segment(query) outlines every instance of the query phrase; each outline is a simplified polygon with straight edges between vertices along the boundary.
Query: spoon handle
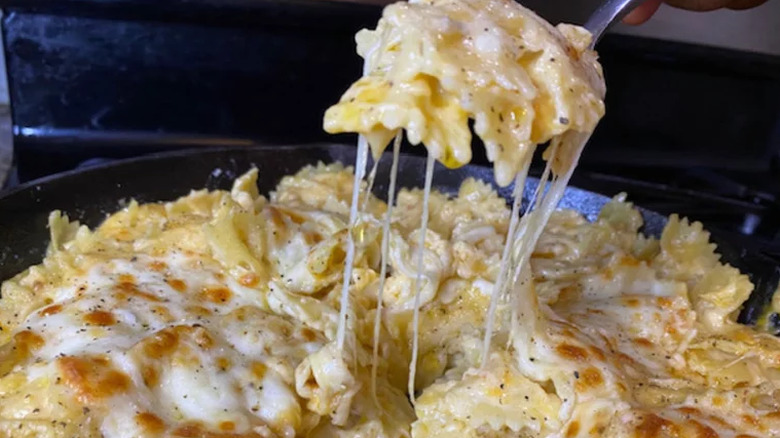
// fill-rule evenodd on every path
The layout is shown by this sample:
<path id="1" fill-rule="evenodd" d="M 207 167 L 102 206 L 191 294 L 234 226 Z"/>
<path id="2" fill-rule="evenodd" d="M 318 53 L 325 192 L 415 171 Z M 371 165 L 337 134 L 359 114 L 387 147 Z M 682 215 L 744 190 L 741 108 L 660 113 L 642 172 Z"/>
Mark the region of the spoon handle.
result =
<path id="1" fill-rule="evenodd" d="M 600 6 L 592 13 L 585 24 L 585 27 L 593 34 L 592 48 L 598 42 L 608 28 L 613 24 L 619 21 L 623 18 L 637 6 L 646 0 L 604 0 Z"/>

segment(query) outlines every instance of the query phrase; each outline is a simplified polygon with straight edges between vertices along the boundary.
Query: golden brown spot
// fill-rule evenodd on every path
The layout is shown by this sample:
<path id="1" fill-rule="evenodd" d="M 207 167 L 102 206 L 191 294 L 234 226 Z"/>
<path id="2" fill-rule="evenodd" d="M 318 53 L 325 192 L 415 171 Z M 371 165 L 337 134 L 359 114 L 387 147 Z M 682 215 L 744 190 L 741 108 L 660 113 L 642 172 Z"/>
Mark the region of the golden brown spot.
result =
<path id="1" fill-rule="evenodd" d="M 626 266 L 635 267 L 640 265 L 640 261 L 632 256 L 628 255 L 625 255 L 620 259 L 619 264 Z"/>
<path id="2" fill-rule="evenodd" d="M 221 372 L 227 371 L 231 364 L 230 360 L 228 358 L 224 357 L 220 357 L 216 359 L 216 364 L 220 371 L 223 371 Z"/>
<path id="3" fill-rule="evenodd" d="M 737 331 L 737 332 L 733 334 L 733 340 L 735 340 L 739 342 L 743 342 L 748 343 L 754 340 L 754 333 L 751 331 L 746 330 L 744 331 Z"/>
<path id="4" fill-rule="evenodd" d="M 625 353 L 617 352 L 616 354 L 617 358 L 617 362 L 622 365 L 631 365 L 636 363 L 634 359 L 630 356 L 626 355 Z"/>
<path id="5" fill-rule="evenodd" d="M 117 300 L 123 300 L 128 298 L 128 296 L 142 298 L 154 302 L 159 302 L 162 300 L 160 298 L 154 295 L 144 292 L 140 291 L 134 283 L 128 282 L 120 282 L 115 288 L 121 292 L 116 294 Z"/>
<path id="6" fill-rule="evenodd" d="M 577 382 L 577 386 L 580 391 L 584 391 L 601 386 L 604 382 L 601 372 L 597 369 L 593 367 L 589 367 L 580 373 L 580 377 Z"/>
<path id="7" fill-rule="evenodd" d="M 14 344 L 22 358 L 29 357 L 30 353 L 40 348 L 45 345 L 45 340 L 39 335 L 29 330 L 25 330 L 17 333 L 13 336 Z"/>
<path id="8" fill-rule="evenodd" d="M 560 355 L 566 359 L 570 360 L 579 361 L 583 361 L 588 358 L 588 354 L 586 350 L 580 347 L 564 343 L 557 346 L 556 350 Z"/>
<path id="9" fill-rule="evenodd" d="M 624 299 L 626 306 L 634 308 L 639 307 L 640 303 L 638 299 L 636 298 L 626 298 Z"/>
<path id="10" fill-rule="evenodd" d="M 717 438 L 720 436 L 713 429 L 696 421 L 690 421 L 689 423 L 696 433 L 695 438 Z"/>
<path id="11" fill-rule="evenodd" d="M 156 386 L 159 382 L 159 373 L 155 365 L 149 365 L 151 366 L 146 366 L 141 369 L 142 378 L 144 383 L 147 387 L 151 387 Z"/>
<path id="12" fill-rule="evenodd" d="M 581 294 L 579 288 L 575 286 L 566 286 L 560 289 L 558 300 L 561 301 L 575 301 L 581 299 Z"/>
<path id="13" fill-rule="evenodd" d="M 654 344 L 651 341 L 646 338 L 637 338 L 633 340 L 633 343 L 640 347 L 647 348 L 652 348 Z"/>
<path id="14" fill-rule="evenodd" d="M 214 340 L 206 329 L 201 328 L 197 328 L 194 333 L 194 339 L 197 345 L 201 348 L 205 350 L 211 349 L 214 344 Z"/>
<path id="15" fill-rule="evenodd" d="M 648 438 L 671 437 L 675 437 L 679 435 L 679 428 L 670 421 L 656 415 L 648 413 L 644 415 L 642 422 L 636 427 L 635 433 L 636 438 Z"/>
<path id="16" fill-rule="evenodd" d="M 222 431 L 227 432 L 231 432 L 235 430 L 235 426 L 234 422 L 230 421 L 224 421 L 219 424 L 219 429 Z"/>
<path id="17" fill-rule="evenodd" d="M 712 400 L 713 405 L 716 406 L 722 406 L 725 404 L 725 400 L 720 396 L 714 396 Z"/>
<path id="18" fill-rule="evenodd" d="M 776 419 L 780 419 L 780 411 L 774 411 L 764 415 L 765 418 Z"/>
<path id="19" fill-rule="evenodd" d="M 726 428 L 730 427 L 730 424 L 718 416 L 710 415 L 708 418 L 710 422 L 717 424 L 722 427 Z"/>
<path id="20" fill-rule="evenodd" d="M 218 432 L 210 432 L 199 423 L 191 422 L 178 427 L 171 432 L 171 437 L 182 438 L 261 438 L 261 435 L 255 432 L 250 431 L 245 433 L 237 433 L 232 431 L 225 430 Z M 220 423 L 220 429 L 224 423 L 225 424 L 231 422 Z"/>
<path id="21" fill-rule="evenodd" d="M 149 268 L 154 271 L 159 272 L 160 272 L 168 268 L 167 264 L 161 261 L 153 261 L 149 264 Z"/>
<path id="22" fill-rule="evenodd" d="M 152 308 L 153 312 L 157 314 L 162 320 L 168 323 L 175 321 L 175 319 L 168 309 L 166 307 L 160 306 L 159 305 Z"/>
<path id="23" fill-rule="evenodd" d="M 697 416 L 701 414 L 701 411 L 696 408 L 688 407 L 682 407 L 677 409 L 679 412 L 685 415 L 690 416 Z"/>
<path id="24" fill-rule="evenodd" d="M 294 212 L 287 210 L 286 209 L 285 213 L 290 219 L 293 223 L 300 225 L 306 222 L 306 218 Z"/>
<path id="25" fill-rule="evenodd" d="M 574 420 L 569 425 L 566 432 L 566 438 L 572 438 L 578 435 L 580 430 L 580 425 L 578 421 Z"/>
<path id="26" fill-rule="evenodd" d="M 317 337 L 315 332 L 307 327 L 303 327 L 300 332 L 301 336 L 305 341 L 310 342 L 314 341 Z"/>
<path id="27" fill-rule="evenodd" d="M 206 433 L 201 426 L 193 424 L 187 424 L 177 427 L 172 433 L 173 436 L 187 438 L 195 438 L 204 437 Z"/>
<path id="28" fill-rule="evenodd" d="M 671 307 L 672 305 L 672 300 L 666 297 L 658 297 L 656 300 L 658 306 L 666 309 Z"/>
<path id="29" fill-rule="evenodd" d="M 309 231 L 303 231 L 303 235 L 305 242 L 309 245 L 313 245 L 318 243 L 322 241 L 322 236 L 318 233 L 313 232 Z"/>
<path id="30" fill-rule="evenodd" d="M 136 281 L 134 276 L 130 274 L 120 274 L 118 278 L 119 283 L 135 284 Z"/>
<path id="31" fill-rule="evenodd" d="M 118 240 L 123 241 L 127 241 L 132 239 L 132 235 L 129 230 L 130 229 L 124 228 L 122 228 L 113 233 L 113 237 Z"/>
<path id="32" fill-rule="evenodd" d="M 167 279 L 166 282 L 171 288 L 179 292 L 183 292 L 186 291 L 187 287 L 186 283 L 182 280 L 178 279 Z"/>
<path id="33" fill-rule="evenodd" d="M 143 350 L 146 356 L 155 359 L 159 359 L 172 353 L 177 347 L 179 340 L 179 332 L 174 328 L 166 328 L 155 333 L 150 337 L 144 340 Z"/>
<path id="34" fill-rule="evenodd" d="M 599 360 L 601 361 L 605 361 L 606 357 L 602 350 L 597 347 L 594 346 L 590 348 L 590 350 L 591 354 Z"/>
<path id="35" fill-rule="evenodd" d="M 165 429 L 165 424 L 160 418 L 153 414 L 148 412 L 144 412 L 136 415 L 135 418 L 136 423 L 140 426 L 145 433 L 154 434 L 158 434 L 162 433 Z"/>
<path id="36" fill-rule="evenodd" d="M 760 428 L 761 426 L 760 422 L 755 416 L 747 415 L 743 415 L 741 418 L 743 422 L 755 428 Z"/>
<path id="37" fill-rule="evenodd" d="M 253 375 L 259 380 L 263 379 L 267 371 L 267 367 L 264 363 L 260 362 L 253 362 L 251 366 L 251 370 Z"/>
<path id="38" fill-rule="evenodd" d="M 249 273 L 242 275 L 239 279 L 239 284 L 246 287 L 252 287 L 256 286 L 259 282 L 259 277 L 253 273 Z"/>
<path id="39" fill-rule="evenodd" d="M 109 397 L 127 390 L 130 385 L 130 380 L 127 375 L 113 367 L 109 359 L 104 357 L 96 356 L 83 358 L 79 357 L 66 356 L 57 359 L 57 364 L 66 384 L 77 392 L 79 401 L 86 403 Z"/>
<path id="40" fill-rule="evenodd" d="M 187 306 L 186 309 L 187 312 L 196 316 L 207 316 L 211 315 L 212 311 L 202 306 L 196 305 L 192 305 L 194 306 Z"/>
<path id="41" fill-rule="evenodd" d="M 555 258 L 555 254 L 550 252 L 535 252 L 531 254 L 533 258 L 547 259 L 551 259 Z"/>
<path id="42" fill-rule="evenodd" d="M 614 276 L 614 272 L 610 267 L 606 267 L 606 268 L 602 270 L 601 274 L 604 279 L 607 280 L 611 280 Z"/>
<path id="43" fill-rule="evenodd" d="M 578 62 L 579 62 L 580 58 L 580 53 L 570 45 L 568 43 L 566 46 L 566 52 L 569 57 Z"/>
<path id="44" fill-rule="evenodd" d="M 85 315 L 83 318 L 86 323 L 90 325 L 103 326 L 107 326 L 114 325 L 116 321 L 112 313 L 107 311 L 95 310 Z"/>
<path id="45" fill-rule="evenodd" d="M 232 294 L 230 290 L 224 287 L 216 287 L 214 288 L 205 288 L 202 292 L 202 296 L 207 300 L 214 303 L 225 303 L 230 300 Z"/>
<path id="46" fill-rule="evenodd" d="M 281 228 L 285 227 L 285 223 L 284 218 L 280 212 L 274 207 L 270 207 L 266 210 L 269 212 L 270 218 L 271 223 L 276 227 Z"/>
<path id="47" fill-rule="evenodd" d="M 61 305 L 57 304 L 58 305 L 52 305 L 45 308 L 39 311 L 38 314 L 43 317 L 56 314 L 62 311 L 63 307 Z"/>

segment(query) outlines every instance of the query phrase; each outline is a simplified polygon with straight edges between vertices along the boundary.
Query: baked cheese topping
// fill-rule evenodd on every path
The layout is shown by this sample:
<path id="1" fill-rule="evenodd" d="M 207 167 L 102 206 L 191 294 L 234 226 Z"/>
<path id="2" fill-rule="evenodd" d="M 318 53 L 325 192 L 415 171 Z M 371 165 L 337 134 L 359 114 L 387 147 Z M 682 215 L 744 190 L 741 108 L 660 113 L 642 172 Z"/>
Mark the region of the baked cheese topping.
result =
<path id="1" fill-rule="evenodd" d="M 0 435 L 18 437 L 294 437 L 519 437 L 759 437 L 780 435 L 780 340 L 734 323 L 735 313 L 753 288 L 745 275 L 720 262 L 701 225 L 672 217 L 660 240 L 638 235 L 642 216 L 620 197 L 610 202 L 593 224 L 571 211 L 555 211 L 531 256 L 529 276 L 515 287 L 531 290 L 545 331 L 530 331 L 524 307 L 512 309 L 510 301 L 499 303 L 489 361 L 480 363 L 487 307 L 497 278 L 510 214 L 505 202 L 483 182 L 467 179 L 453 198 L 432 190 L 429 196 L 430 216 L 424 248 L 418 247 L 423 190 L 400 190 L 389 228 L 386 278 L 380 292 L 382 224 L 387 205 L 370 195 L 361 218 L 361 238 L 356 240 L 349 325 L 355 336 L 343 355 L 335 343 L 353 174 L 339 165 L 318 165 L 284 179 L 268 198 L 257 194 L 254 170 L 237 181 L 232 191 L 196 192 L 170 204 L 131 204 L 91 232 L 55 212 L 50 219 L 52 243 L 45 261 L 3 284 L 0 315 Z M 411 346 L 417 255 L 421 253 L 424 273 L 419 301 L 419 357 L 414 410 L 405 394 Z M 382 297 L 378 360 L 372 363 L 377 296 Z M 377 364 L 374 400 L 371 379 L 371 365 Z"/>
<path id="2" fill-rule="evenodd" d="M 565 24 L 554 27 L 515 1 L 505 0 L 413 0 L 387 5 L 375 30 L 362 30 L 356 36 L 358 53 L 365 59 L 365 74 L 326 112 L 324 126 L 327 132 L 355 132 L 366 136 L 376 158 L 399 130 L 403 129 L 412 144 L 423 143 L 431 155 L 449 167 L 458 167 L 470 162 L 472 141 L 468 120 L 474 120 L 474 131 L 484 142 L 489 159 L 495 163 L 495 181 L 504 186 L 511 182 L 538 145 L 569 132 L 591 133 L 604 113 L 604 82 L 595 53 L 587 49 L 592 37 L 585 29 Z"/>

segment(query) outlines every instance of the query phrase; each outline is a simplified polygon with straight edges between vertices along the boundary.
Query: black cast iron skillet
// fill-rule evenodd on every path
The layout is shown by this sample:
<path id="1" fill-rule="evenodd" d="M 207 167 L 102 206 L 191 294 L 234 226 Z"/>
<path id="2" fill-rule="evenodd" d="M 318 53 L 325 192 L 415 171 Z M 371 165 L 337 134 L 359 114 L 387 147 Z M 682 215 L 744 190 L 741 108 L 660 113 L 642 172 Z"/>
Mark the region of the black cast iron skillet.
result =
<path id="1" fill-rule="evenodd" d="M 0 281 L 7 279 L 42 260 L 48 242 L 47 217 L 52 210 L 62 210 L 72 219 L 94 228 L 109 214 L 117 210 L 130 199 L 144 202 L 173 200 L 195 189 L 229 189 L 234 179 L 254 166 L 259 170 L 258 184 L 261 193 L 269 193 L 283 176 L 291 174 L 308 164 L 338 161 L 348 165 L 354 164 L 355 146 L 327 144 L 299 146 L 247 147 L 201 149 L 158 154 L 61 174 L 30 182 L 0 196 Z M 752 274 L 752 279 L 758 286 L 743 312 L 744 321 L 752 322 L 773 293 L 777 274 L 774 264 L 756 255 L 745 254 L 724 242 L 717 242 L 725 260 Z M 467 166 L 454 170 L 445 169 L 438 164 L 432 185 L 442 192 L 455 193 L 465 177 L 474 177 L 493 184 L 502 196 L 509 198 L 512 187 L 500 188 L 493 183 L 492 169 L 479 166 Z M 590 220 L 594 220 L 609 197 L 571 187 L 566 192 L 559 207 L 577 210 Z M 398 180 L 400 187 L 423 187 L 425 159 L 404 155 L 400 158 Z M 658 237 L 666 222 L 666 217 L 640 208 L 645 221 L 643 233 Z M 380 162 L 374 192 L 378 197 L 385 198 L 391 158 L 386 154 Z M 538 179 L 529 178 L 525 192 L 527 197 L 538 185 Z"/>

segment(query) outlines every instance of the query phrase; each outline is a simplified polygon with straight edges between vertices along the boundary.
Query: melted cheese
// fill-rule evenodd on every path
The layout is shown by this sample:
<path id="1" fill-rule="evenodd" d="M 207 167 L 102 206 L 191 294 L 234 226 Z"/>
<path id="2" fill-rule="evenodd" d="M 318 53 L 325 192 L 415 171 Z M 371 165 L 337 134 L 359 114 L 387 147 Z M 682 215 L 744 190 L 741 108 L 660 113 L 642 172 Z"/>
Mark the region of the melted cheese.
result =
<path id="1" fill-rule="evenodd" d="M 379 275 L 379 282 L 377 290 L 377 304 L 374 323 L 371 378 L 371 391 L 375 402 L 379 406 L 376 394 L 376 384 L 379 356 L 383 305 L 382 292 L 384 291 L 387 275 L 390 235 L 390 227 L 395 196 L 397 179 L 397 174 L 401 143 L 403 138 L 400 132 L 395 139 L 394 143 L 387 199 L 388 199 L 388 207 L 383 219 L 382 228 L 381 255 L 381 265 Z"/>
<path id="2" fill-rule="evenodd" d="M 600 67 L 593 52 L 587 51 L 591 36 L 583 29 L 566 25 L 555 28 L 516 2 L 505 0 L 415 0 L 396 3 L 386 7 L 376 29 L 361 31 L 357 36 L 358 52 L 366 61 L 365 73 L 326 114 L 324 125 L 327 132 L 356 132 L 366 136 L 377 158 L 399 128 L 404 128 L 412 144 L 423 143 L 433 156 L 449 167 L 462 166 L 471 160 L 471 136 L 467 122 L 474 119 L 474 130 L 484 143 L 490 160 L 495 162 L 496 181 L 502 185 L 509 185 L 537 145 L 568 132 L 591 133 L 604 112 L 603 98 L 604 90 Z M 564 168 L 570 159 L 561 159 Z"/>
<path id="3" fill-rule="evenodd" d="M 354 176 L 339 165 L 310 166 L 282 180 L 268 200 L 257 192 L 255 169 L 237 180 L 231 191 L 199 191 L 170 204 L 131 204 L 92 231 L 55 212 L 50 218 L 51 244 L 45 261 L 3 284 L 0 305 L 0 432 L 3 436 L 102 437 L 176 436 L 285 437 L 688 437 L 780 436 L 780 340 L 735 324 L 735 314 L 753 288 L 746 276 L 720 262 L 701 225 L 672 217 L 659 241 L 638 235 L 642 216 L 620 197 L 605 207 L 596 223 L 589 223 L 574 212 L 554 212 L 589 135 L 603 113 L 603 82 L 585 30 L 569 26 L 553 27 L 509 0 L 422 0 L 388 6 L 376 30 L 358 34 L 358 51 L 366 59 L 364 75 L 325 116 L 327 131 L 361 133 Z M 392 137 L 396 135 L 389 198 L 393 202 L 401 130 L 430 151 L 423 190 L 401 190 L 394 209 L 370 195 L 377 163 L 364 184 L 368 147 L 378 156 Z M 488 149 L 499 184 L 516 183 L 513 210 L 485 183 L 467 179 L 453 198 L 431 190 L 434 159 L 454 168 L 471 159 L 469 118 Z M 547 167 L 528 211 L 519 216 L 524 180 L 535 144 L 548 141 Z"/>
<path id="4" fill-rule="evenodd" d="M 350 295 L 354 344 L 345 356 L 337 347 L 337 331 L 352 182 L 350 172 L 337 165 L 319 165 L 284 179 L 268 200 L 253 191 L 255 171 L 240 179 L 232 192 L 197 192 L 170 204 L 130 205 L 92 232 L 56 214 L 52 218 L 53 243 L 45 262 L 4 283 L 0 305 L 0 429 L 5 436 L 119 437 L 140 436 L 341 436 L 430 437 L 451 436 L 632 437 L 658 436 L 773 436 L 780 433 L 780 402 L 774 389 L 780 382 L 780 341 L 734 323 L 734 311 L 752 288 L 746 277 L 719 262 L 701 226 L 673 217 L 659 241 L 636 234 L 642 223 L 638 212 L 620 198 L 607 205 L 598 220 L 591 224 L 574 212 L 554 211 L 513 291 L 514 300 L 499 300 L 488 360 L 482 361 L 487 312 L 498 278 L 511 214 L 504 201 L 484 183 L 468 179 L 454 198 L 430 191 L 427 239 L 418 249 L 423 190 L 401 190 L 389 224 L 384 288 L 380 288 L 382 232 L 388 210 L 377 198 L 368 199 L 362 237 L 356 244 Z M 406 395 L 413 341 L 414 285 L 417 256 L 422 250 L 424 279 L 419 308 L 419 337 L 414 412 Z M 234 266 L 238 250 L 254 258 Z M 304 257 L 304 264 L 283 264 L 292 257 Z M 212 225 L 229 217 L 230 230 Z"/>
<path id="5" fill-rule="evenodd" d="M 560 199 L 584 145 L 604 112 L 602 75 L 594 53 L 587 51 L 590 35 L 583 29 L 564 25 L 556 29 L 530 11 L 510 0 L 421 0 L 387 6 L 376 29 L 362 31 L 357 35 L 358 52 L 365 59 L 364 74 L 325 115 L 324 128 L 330 132 L 356 132 L 369 141 L 377 158 L 395 133 L 402 127 L 413 144 L 423 143 L 431 156 L 450 167 L 462 166 L 471 159 L 471 136 L 467 122 L 474 119 L 474 130 L 484 142 L 489 158 L 495 162 L 496 182 L 506 186 L 512 179 L 523 180 L 536 145 L 553 140 L 545 157 L 554 176 L 549 192 L 540 192 L 536 198 L 537 210 L 526 214 L 517 233 L 507 237 L 503 265 L 517 267 L 507 281 L 500 277 L 488 313 L 483 358 L 487 359 L 497 303 L 516 281 L 548 218 Z M 409 386 L 412 399 L 417 356 L 418 338 L 414 335 Z M 418 272 L 415 288 L 413 327 L 416 334 L 419 312 L 419 279 L 422 273 Z M 428 198 L 424 197 L 423 214 L 428 210 Z"/>
<path id="6" fill-rule="evenodd" d="M 427 160 L 425 174 L 425 180 L 423 192 L 421 223 L 419 231 L 416 262 L 416 272 L 414 284 L 414 297 L 412 331 L 412 353 L 410 362 L 408 384 L 408 393 L 413 405 L 415 400 L 415 382 L 417 365 L 419 350 L 419 319 L 421 295 L 421 288 L 422 278 L 424 274 L 424 259 L 426 239 L 430 209 L 429 201 L 433 176 L 434 164 L 434 158 L 431 154 Z"/>
<path id="7" fill-rule="evenodd" d="M 347 247 L 343 279 L 341 298 L 341 302 L 337 335 L 337 342 L 339 350 L 344 348 L 347 329 L 347 320 L 349 313 L 349 287 L 354 264 L 355 250 L 355 228 L 358 222 L 359 204 L 359 196 L 361 192 L 361 186 L 367 160 L 368 147 L 365 138 L 360 137 L 358 148 L 356 163 L 356 173 L 353 185 L 352 197 L 350 205 L 349 226 L 347 237 Z"/>

